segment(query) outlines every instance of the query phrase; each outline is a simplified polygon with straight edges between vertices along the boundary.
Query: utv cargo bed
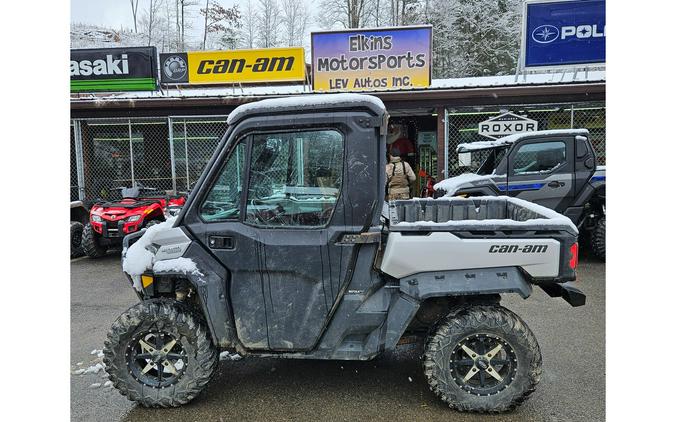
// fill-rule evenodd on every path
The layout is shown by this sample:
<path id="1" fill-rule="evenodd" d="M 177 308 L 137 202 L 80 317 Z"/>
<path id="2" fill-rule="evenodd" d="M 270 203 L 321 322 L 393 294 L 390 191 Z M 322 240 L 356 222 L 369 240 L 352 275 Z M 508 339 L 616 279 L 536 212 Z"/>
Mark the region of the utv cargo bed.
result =
<path id="1" fill-rule="evenodd" d="M 569 219 L 547 208 L 515 198 L 507 197 L 481 197 L 457 198 L 394 201 L 390 204 L 388 233 L 381 266 L 382 271 L 396 278 L 400 279 L 424 272 L 433 272 L 510 267 L 518 267 L 526 274 L 531 282 L 573 280 L 575 276 L 574 269 L 567 264 L 576 255 L 571 248 L 576 244 L 577 228 Z"/>
<path id="2" fill-rule="evenodd" d="M 547 208 L 516 198 L 502 196 L 498 197 L 476 197 L 464 198 L 458 197 L 443 199 L 417 199 L 392 201 L 389 206 L 389 215 L 384 217 L 389 219 L 389 231 L 395 232 L 418 231 L 479 231 L 483 232 L 492 231 L 564 231 L 574 235 L 579 234 L 576 226 L 567 218 Z"/>

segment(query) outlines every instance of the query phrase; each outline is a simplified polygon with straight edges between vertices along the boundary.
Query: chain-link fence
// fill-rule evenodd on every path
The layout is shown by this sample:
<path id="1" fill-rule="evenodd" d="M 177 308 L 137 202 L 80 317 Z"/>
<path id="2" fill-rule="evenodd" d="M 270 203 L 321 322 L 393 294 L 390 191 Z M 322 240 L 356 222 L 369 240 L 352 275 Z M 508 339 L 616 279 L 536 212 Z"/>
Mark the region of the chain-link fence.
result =
<path id="1" fill-rule="evenodd" d="M 223 116 L 191 117 L 79 119 L 71 121 L 71 199 L 118 199 L 121 193 L 120 188 L 138 185 L 165 191 L 169 190 L 186 191 L 198 179 L 224 133 L 227 119 Z M 76 148 L 79 139 L 81 148 Z"/>
<path id="2" fill-rule="evenodd" d="M 448 130 L 447 134 L 448 144 L 448 177 L 475 171 L 486 157 L 487 151 L 476 151 L 469 154 L 456 154 L 456 148 L 461 143 L 468 143 L 476 141 L 484 141 L 490 139 L 478 134 L 478 127 L 479 123 L 505 112 L 510 112 L 538 121 L 538 130 L 580 128 L 585 128 L 589 130 L 590 139 L 598 157 L 598 165 L 605 165 L 606 158 L 605 103 L 567 103 L 565 104 L 546 104 L 473 107 L 448 109 Z"/>

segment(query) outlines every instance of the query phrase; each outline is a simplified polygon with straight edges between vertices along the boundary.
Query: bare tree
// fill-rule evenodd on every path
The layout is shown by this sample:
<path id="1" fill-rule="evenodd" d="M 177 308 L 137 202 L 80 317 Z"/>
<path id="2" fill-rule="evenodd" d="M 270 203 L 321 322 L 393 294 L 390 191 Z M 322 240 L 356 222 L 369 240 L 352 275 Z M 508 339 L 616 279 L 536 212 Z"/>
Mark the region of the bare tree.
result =
<path id="1" fill-rule="evenodd" d="M 242 13 L 240 36 L 239 35 L 241 47 L 252 49 L 256 43 L 256 31 L 258 19 L 258 15 L 257 10 L 252 0 L 246 0 Z"/>
<path id="2" fill-rule="evenodd" d="M 259 0 L 258 7 L 257 32 L 257 45 L 262 48 L 276 47 L 278 42 L 277 39 L 279 20 L 279 8 L 276 0 Z"/>
<path id="3" fill-rule="evenodd" d="M 306 8 L 304 0 L 281 0 L 281 20 L 283 27 L 284 41 L 287 46 L 293 46 L 302 45 L 303 40 L 306 30 L 309 15 L 305 12 Z"/>
<path id="4" fill-rule="evenodd" d="M 134 24 L 134 32 L 138 33 L 137 24 L 137 16 L 138 4 L 139 0 L 130 0 L 131 7 Z"/>
<path id="5" fill-rule="evenodd" d="M 327 28 L 331 28 L 337 25 L 346 28 L 361 28 L 367 26 L 370 20 L 372 14 L 372 0 L 322 0 L 320 4 L 321 22 L 323 27 Z"/>
<path id="6" fill-rule="evenodd" d="M 146 35 L 147 33 L 148 45 L 152 45 L 153 41 L 153 31 L 157 26 L 161 25 L 161 17 L 159 16 L 163 1 L 164 0 L 149 0 L 149 5 L 147 9 L 143 13 L 140 21 Z"/>
<path id="7" fill-rule="evenodd" d="M 218 44 L 231 49 L 235 48 L 238 42 L 239 30 L 241 27 L 241 16 L 237 4 L 230 8 L 223 7 L 214 0 L 209 9 L 208 7 L 210 2 L 207 0 L 207 8 L 199 10 L 205 17 L 205 29 L 202 48 L 206 50 L 207 42 L 207 33 L 215 33 L 219 34 Z"/>

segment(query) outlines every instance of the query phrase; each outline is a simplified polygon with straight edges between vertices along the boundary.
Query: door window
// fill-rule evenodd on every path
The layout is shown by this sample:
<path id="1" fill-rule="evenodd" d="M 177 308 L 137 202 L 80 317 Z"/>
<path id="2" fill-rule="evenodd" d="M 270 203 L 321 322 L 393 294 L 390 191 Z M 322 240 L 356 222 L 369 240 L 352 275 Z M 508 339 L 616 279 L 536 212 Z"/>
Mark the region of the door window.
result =
<path id="1" fill-rule="evenodd" d="M 221 171 L 216 182 L 212 187 L 200 208 L 200 215 L 205 221 L 209 222 L 232 219 L 237 219 L 239 216 L 240 200 L 243 189 L 244 180 L 245 156 L 246 142 L 242 141 L 235 147 Z"/>
<path id="2" fill-rule="evenodd" d="M 247 198 L 246 221 L 254 225 L 278 227 L 288 226 L 317 227 L 325 226 L 329 221 L 338 198 L 342 183 L 343 159 L 343 137 L 340 132 L 333 130 L 312 131 L 260 134 L 254 135 L 251 155 L 250 176 Z"/>
<path id="3" fill-rule="evenodd" d="M 547 173 L 554 171 L 563 166 L 566 162 L 566 144 L 562 141 L 532 143 L 521 146 L 513 157 L 512 166 L 512 175 L 533 175 Z"/>

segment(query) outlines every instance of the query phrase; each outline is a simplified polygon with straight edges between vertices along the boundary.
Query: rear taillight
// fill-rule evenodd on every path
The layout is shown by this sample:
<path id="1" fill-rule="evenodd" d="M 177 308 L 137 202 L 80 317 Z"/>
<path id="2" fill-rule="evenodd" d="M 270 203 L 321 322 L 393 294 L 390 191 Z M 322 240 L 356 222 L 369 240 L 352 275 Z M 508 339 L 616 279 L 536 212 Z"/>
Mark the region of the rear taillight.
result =
<path id="1" fill-rule="evenodd" d="M 570 246 L 570 253 L 571 257 L 569 261 L 569 267 L 574 270 L 576 269 L 578 262 L 578 243 L 575 243 Z"/>

